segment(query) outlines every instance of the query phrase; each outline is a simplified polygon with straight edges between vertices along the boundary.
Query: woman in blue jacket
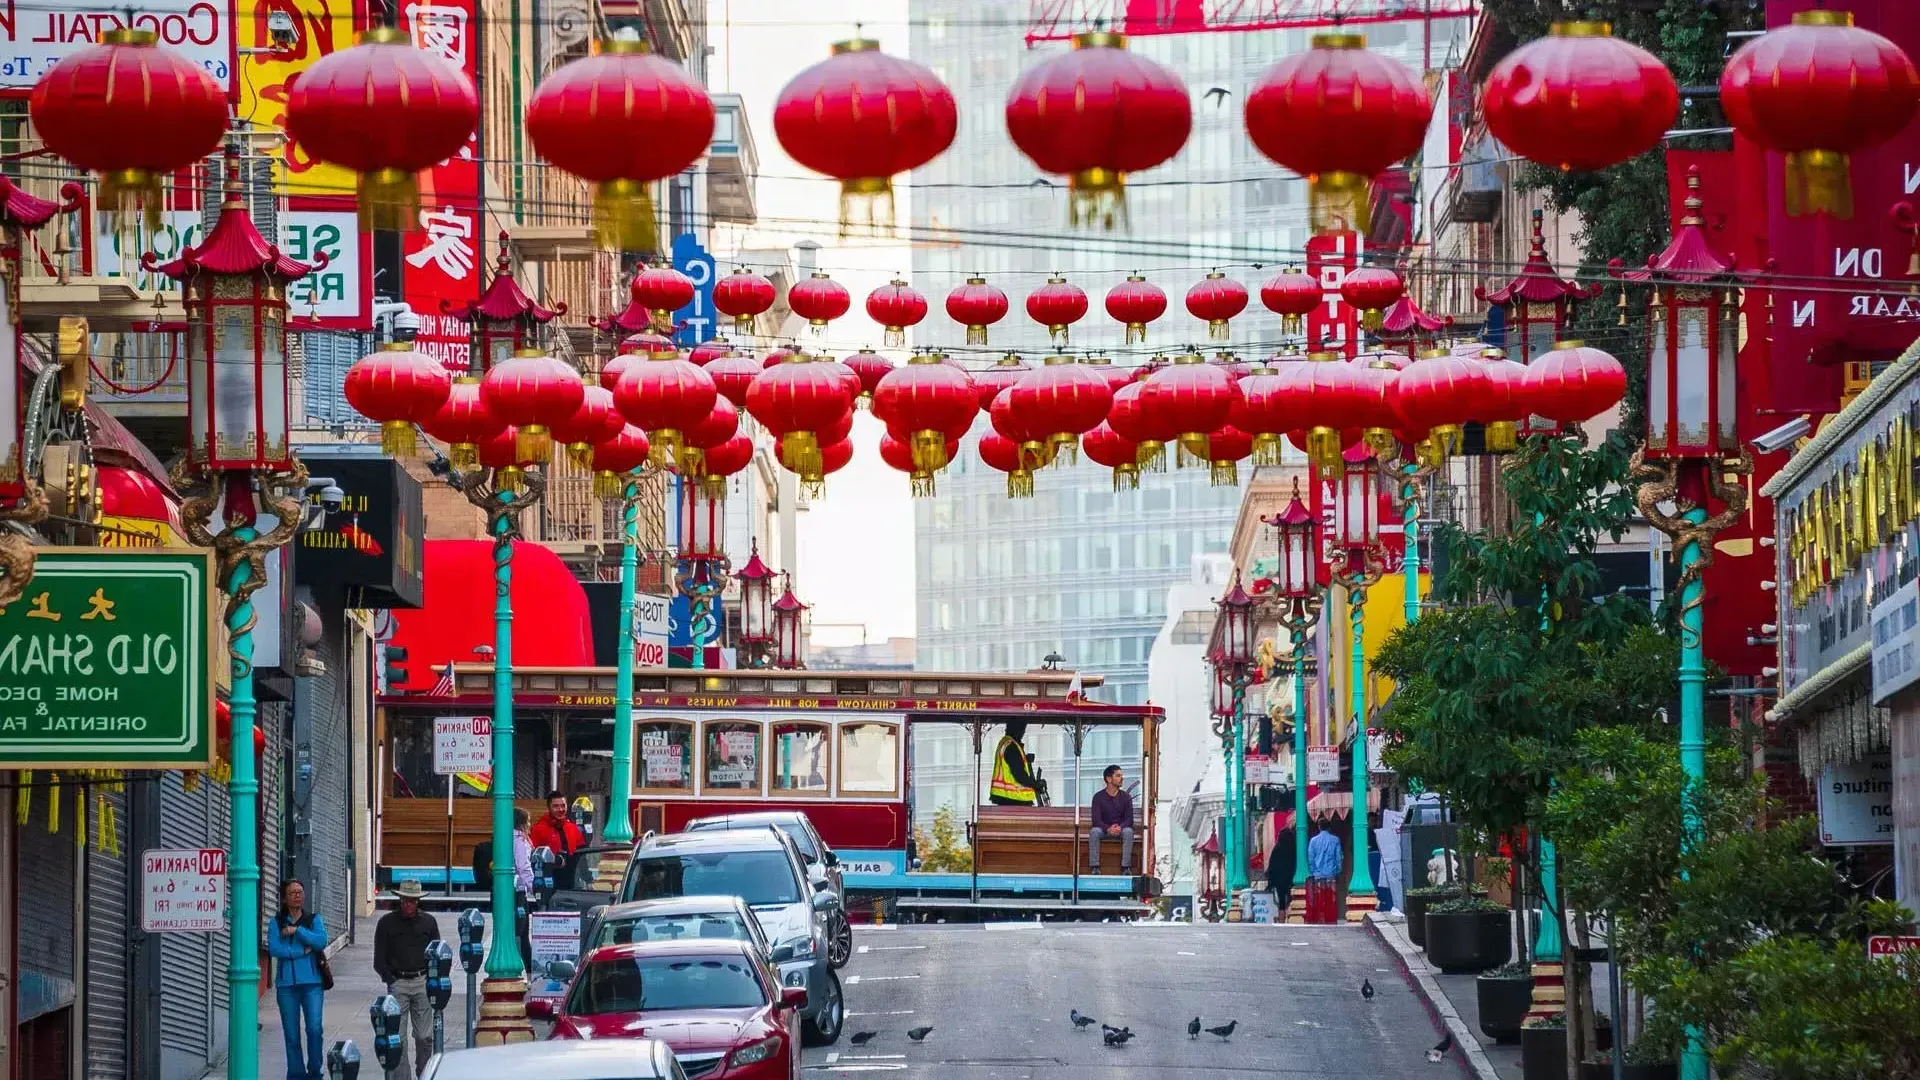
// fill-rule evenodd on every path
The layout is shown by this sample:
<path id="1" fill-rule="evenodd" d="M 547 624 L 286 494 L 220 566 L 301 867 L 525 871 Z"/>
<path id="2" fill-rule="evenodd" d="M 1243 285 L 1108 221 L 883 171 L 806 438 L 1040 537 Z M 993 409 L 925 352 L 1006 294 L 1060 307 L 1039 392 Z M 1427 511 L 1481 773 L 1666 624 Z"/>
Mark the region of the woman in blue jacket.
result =
<path id="1" fill-rule="evenodd" d="M 319 914 L 304 909 L 304 885 L 298 879 L 287 879 L 281 887 L 282 908 L 274 917 L 269 936 L 269 952 L 275 960 L 275 982 L 287 1061 L 287 1080 L 321 1080 L 324 1075 L 323 982 L 320 964 L 329 940 Z M 304 1025 L 308 1051 L 303 1058 L 301 1040 Z"/>

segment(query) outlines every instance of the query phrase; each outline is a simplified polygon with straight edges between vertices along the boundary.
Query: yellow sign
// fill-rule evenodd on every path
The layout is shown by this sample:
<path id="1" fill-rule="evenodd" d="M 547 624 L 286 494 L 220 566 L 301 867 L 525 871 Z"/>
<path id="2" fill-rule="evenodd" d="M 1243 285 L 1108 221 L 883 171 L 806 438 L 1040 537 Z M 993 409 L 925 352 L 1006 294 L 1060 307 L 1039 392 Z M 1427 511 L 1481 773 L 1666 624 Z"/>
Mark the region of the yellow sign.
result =
<path id="1" fill-rule="evenodd" d="M 103 515 L 98 521 L 103 528 L 99 531 L 98 544 L 102 547 L 188 547 L 185 539 L 178 535 L 168 523 L 152 519 Z"/>
<path id="2" fill-rule="evenodd" d="M 1920 463 L 1920 432 L 1916 432 L 1917 410 L 1913 407 L 1883 424 L 1850 460 L 1842 460 L 1825 482 L 1807 492 L 1800 502 L 1780 512 L 1792 575 L 1790 603 L 1801 607 L 1820 589 L 1845 575 L 1869 552 L 1877 548 L 1920 515 L 1920 501 L 1915 488 L 1916 463 Z"/>
<path id="3" fill-rule="evenodd" d="M 240 113 L 255 133 L 281 130 L 290 82 L 320 58 L 353 45 L 355 39 L 354 0 L 237 0 L 236 31 L 240 50 Z M 289 195 L 351 197 L 355 191 L 355 175 L 347 169 L 312 161 L 296 144 L 285 143 L 270 152 L 283 163 L 282 177 Z M 268 14 L 292 14 L 296 29 L 292 43 L 288 44 L 284 32 L 277 43 L 268 25 Z M 244 49 L 274 50 L 246 55 Z"/>

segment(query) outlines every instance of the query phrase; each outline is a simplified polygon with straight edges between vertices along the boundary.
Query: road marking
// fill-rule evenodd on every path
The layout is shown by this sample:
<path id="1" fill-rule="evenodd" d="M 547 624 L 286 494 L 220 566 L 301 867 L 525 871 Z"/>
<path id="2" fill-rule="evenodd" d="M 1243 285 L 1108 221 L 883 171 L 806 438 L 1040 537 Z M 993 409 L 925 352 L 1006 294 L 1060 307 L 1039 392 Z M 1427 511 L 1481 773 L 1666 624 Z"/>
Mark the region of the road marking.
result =
<path id="1" fill-rule="evenodd" d="M 902 1063 L 877 1063 L 875 1064 L 856 1064 L 850 1065 L 824 1064 L 808 1065 L 803 1067 L 808 1070 L 826 1070 L 838 1073 L 889 1071 L 904 1071 L 909 1067 Z"/>
<path id="2" fill-rule="evenodd" d="M 1179 951 L 1176 955 L 1185 956 L 1196 956 L 1197 953 L 1190 951 Z"/>
<path id="3" fill-rule="evenodd" d="M 838 1052 L 830 1052 L 827 1057 L 827 1064 L 832 1064 L 837 1062 L 840 1056 Z"/>
<path id="4" fill-rule="evenodd" d="M 872 1061 L 895 1060 L 906 1060 L 906 1054 L 858 1054 L 848 1053 L 836 1055 L 838 1061 Z"/>
<path id="5" fill-rule="evenodd" d="M 918 974 L 870 976 L 854 975 L 843 980 L 846 985 L 856 985 L 865 982 L 916 980 L 922 977 Z"/>
<path id="6" fill-rule="evenodd" d="M 1044 929 L 1044 923 L 1035 923 L 1002 921 L 984 923 L 983 928 L 987 930 L 1023 930 L 1032 931 Z"/>
<path id="7" fill-rule="evenodd" d="M 844 1014 L 848 1017 L 881 1016 L 892 1016 L 913 1015 L 915 1010 L 894 1010 L 890 1011 L 884 1011 L 862 1012 L 850 1011 Z"/>
<path id="8" fill-rule="evenodd" d="M 895 946 L 860 946 L 860 952 L 876 951 L 915 951 L 924 950 L 928 947 L 924 945 L 897 945 Z"/>

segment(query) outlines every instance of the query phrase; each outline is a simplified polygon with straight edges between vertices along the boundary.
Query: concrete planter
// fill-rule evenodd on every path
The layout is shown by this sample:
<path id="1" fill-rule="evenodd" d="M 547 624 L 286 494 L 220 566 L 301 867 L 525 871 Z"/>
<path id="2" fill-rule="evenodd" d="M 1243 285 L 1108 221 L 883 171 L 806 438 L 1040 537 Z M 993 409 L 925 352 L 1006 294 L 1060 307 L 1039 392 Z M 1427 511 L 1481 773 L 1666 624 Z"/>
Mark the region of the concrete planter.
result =
<path id="1" fill-rule="evenodd" d="M 1476 987 L 1480 1030 L 1488 1037 L 1502 1044 L 1518 1043 L 1521 1038 L 1521 1025 L 1530 1006 L 1533 981 L 1530 975 L 1497 978 L 1483 975 L 1476 980 Z"/>
<path id="2" fill-rule="evenodd" d="M 1447 913 L 1425 912 L 1427 959 L 1442 971 L 1452 973 L 1477 972 L 1504 965 L 1511 957 L 1510 917 L 1507 911 L 1478 911 Z"/>

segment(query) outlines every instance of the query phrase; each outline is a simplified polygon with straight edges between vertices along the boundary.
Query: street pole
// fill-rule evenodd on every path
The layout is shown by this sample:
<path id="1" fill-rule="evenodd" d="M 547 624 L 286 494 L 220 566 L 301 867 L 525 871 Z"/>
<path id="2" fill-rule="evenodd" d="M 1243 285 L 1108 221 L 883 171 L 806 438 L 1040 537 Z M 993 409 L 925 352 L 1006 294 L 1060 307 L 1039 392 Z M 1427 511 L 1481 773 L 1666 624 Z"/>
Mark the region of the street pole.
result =
<path id="1" fill-rule="evenodd" d="M 1227 851 L 1228 862 L 1226 880 L 1229 901 L 1248 886 L 1244 767 L 1245 745 L 1245 695 L 1249 674 L 1243 670 L 1234 673 L 1234 697 L 1230 736 L 1225 807 L 1229 823 Z"/>
<path id="2" fill-rule="evenodd" d="M 1705 672 L 1702 607 L 1703 600 L 1702 549 L 1697 533 L 1687 535 L 1680 551 L 1681 608 L 1680 619 L 1681 649 L 1678 670 L 1680 697 L 1679 755 L 1685 781 L 1682 793 L 1683 852 L 1694 851 L 1704 838 L 1704 824 L 1700 810 L 1700 799 L 1704 785 L 1706 740 L 1704 722 Z M 1710 1070 L 1705 1035 L 1699 1027 L 1688 1026 L 1680 1064 L 1681 1080 L 1708 1080 Z M 1698 529 L 1708 521 L 1705 508 L 1686 509 L 1682 520 Z"/>
<path id="3" fill-rule="evenodd" d="M 617 849 L 603 854 L 597 865 L 593 890 L 611 892 L 619 885 L 631 856 L 627 849 L 634 839 L 630 823 L 632 795 L 632 695 L 634 660 L 633 617 L 637 579 L 639 486 L 636 478 L 629 478 L 624 484 L 621 567 L 621 585 L 618 621 L 617 668 L 609 814 L 603 840 Z"/>
<path id="4" fill-rule="evenodd" d="M 1416 463 L 1408 463 L 1403 470 L 1402 489 L 1404 552 L 1403 561 L 1403 586 L 1404 624 L 1410 626 L 1417 622 L 1420 614 L 1419 578 L 1421 559 L 1418 545 L 1419 529 L 1419 500 L 1418 487 L 1420 466 Z"/>
<path id="5" fill-rule="evenodd" d="M 1353 716 L 1352 783 L 1352 804 L 1353 866 L 1350 877 L 1346 918 L 1350 923 L 1363 921 L 1366 913 L 1377 908 L 1377 898 L 1368 860 L 1368 794 L 1369 780 L 1367 746 L 1364 629 L 1364 610 L 1367 589 L 1363 586 L 1350 592 L 1352 711 Z"/>

